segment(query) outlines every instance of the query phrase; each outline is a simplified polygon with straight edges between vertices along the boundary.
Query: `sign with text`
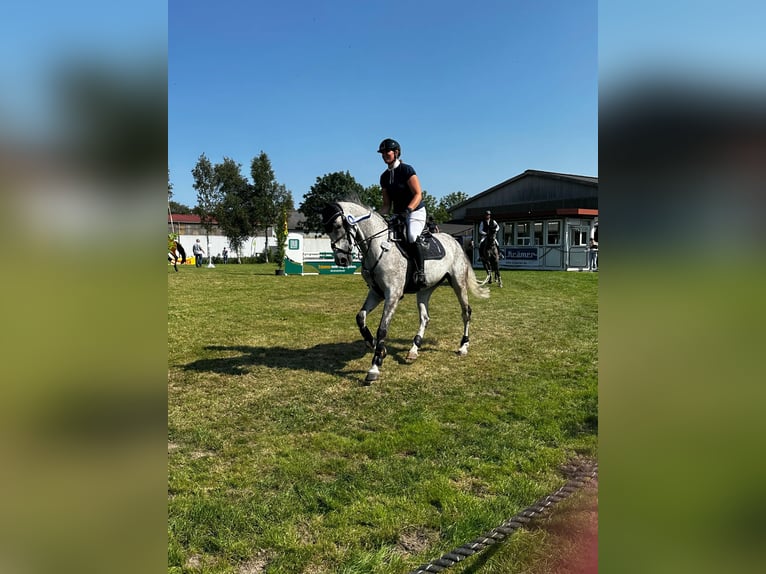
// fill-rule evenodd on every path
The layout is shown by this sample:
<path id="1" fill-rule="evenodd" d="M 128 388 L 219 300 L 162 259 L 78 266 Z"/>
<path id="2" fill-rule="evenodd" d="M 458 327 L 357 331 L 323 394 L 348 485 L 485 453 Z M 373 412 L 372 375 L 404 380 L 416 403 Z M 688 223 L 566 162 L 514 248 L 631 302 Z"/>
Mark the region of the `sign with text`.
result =
<path id="1" fill-rule="evenodd" d="M 506 259 L 520 260 L 525 261 L 536 261 L 538 258 L 538 247 L 506 247 L 504 250 Z"/>

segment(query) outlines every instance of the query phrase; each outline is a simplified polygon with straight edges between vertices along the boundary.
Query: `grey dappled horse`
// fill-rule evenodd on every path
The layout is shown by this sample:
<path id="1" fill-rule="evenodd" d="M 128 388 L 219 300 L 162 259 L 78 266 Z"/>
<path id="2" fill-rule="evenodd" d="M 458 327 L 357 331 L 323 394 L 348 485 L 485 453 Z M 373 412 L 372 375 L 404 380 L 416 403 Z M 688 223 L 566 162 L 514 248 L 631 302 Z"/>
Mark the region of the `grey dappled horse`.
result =
<path id="1" fill-rule="evenodd" d="M 500 256 L 499 249 L 495 241 L 490 242 L 488 237 L 481 243 L 479 251 L 480 258 L 488 277 L 484 280 L 483 284 L 487 283 L 492 283 L 493 279 L 502 289 L 502 280 L 499 268 L 499 262 Z"/>
<path id="2" fill-rule="evenodd" d="M 362 275 L 369 288 L 365 302 L 356 317 L 357 324 L 366 344 L 375 353 L 364 383 L 368 384 L 379 379 L 382 363 L 387 353 L 385 345 L 388 329 L 398 304 L 404 293 L 417 293 L 420 325 L 407 356 L 409 360 L 416 360 L 429 319 L 428 310 L 430 298 L 436 287 L 446 279 L 452 287 L 462 308 L 463 334 L 457 354 L 467 355 L 469 344 L 469 328 L 472 310 L 468 298 L 468 293 L 481 298 L 489 298 L 489 291 L 478 282 L 471 265 L 459 243 L 447 233 L 435 233 L 429 240 L 438 254 L 426 254 L 424 265 L 427 286 L 418 290 L 411 284 L 412 269 L 408 270 L 408 260 L 393 238 L 387 222 L 380 214 L 355 202 L 343 201 L 327 205 L 322 212 L 323 226 L 330 237 L 336 265 L 343 266 L 351 264 L 353 247 L 358 248 L 362 258 Z M 367 315 L 382 302 L 384 307 L 375 339 L 366 324 Z"/>

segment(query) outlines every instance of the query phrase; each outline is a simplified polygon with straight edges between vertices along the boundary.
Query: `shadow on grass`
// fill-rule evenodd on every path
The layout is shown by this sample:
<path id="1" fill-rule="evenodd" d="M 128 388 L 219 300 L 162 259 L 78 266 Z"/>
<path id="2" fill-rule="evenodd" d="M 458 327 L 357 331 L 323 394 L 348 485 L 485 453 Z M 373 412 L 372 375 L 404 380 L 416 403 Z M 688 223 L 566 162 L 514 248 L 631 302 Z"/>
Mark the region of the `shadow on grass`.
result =
<path id="1" fill-rule="evenodd" d="M 203 348 L 207 351 L 220 352 L 227 356 L 199 359 L 187 364 L 179 365 L 184 371 L 209 372 L 236 376 L 248 374 L 253 367 L 264 366 L 272 368 L 315 371 L 343 377 L 357 376 L 366 373 L 372 361 L 372 352 L 360 341 L 318 344 L 309 348 L 262 347 L 239 345 L 230 346 L 220 345 L 210 345 Z M 404 339 L 391 339 L 386 341 L 388 353 L 386 361 L 394 361 L 400 364 L 409 364 L 405 356 L 412 342 Z M 348 369 L 348 363 L 366 356 L 370 363 L 365 363 L 363 369 Z M 424 344 L 420 352 L 431 350 L 431 346 Z"/>
<path id="2" fill-rule="evenodd" d="M 228 356 L 222 357 L 200 359 L 182 366 L 185 371 L 210 372 L 232 375 L 245 375 L 254 367 L 263 366 L 274 368 L 315 371 L 343 376 L 347 376 L 365 371 L 346 371 L 347 363 L 362 358 L 368 351 L 362 342 L 355 342 L 326 343 L 303 349 L 299 348 L 243 346 L 207 346 L 204 350 L 224 353 Z"/>

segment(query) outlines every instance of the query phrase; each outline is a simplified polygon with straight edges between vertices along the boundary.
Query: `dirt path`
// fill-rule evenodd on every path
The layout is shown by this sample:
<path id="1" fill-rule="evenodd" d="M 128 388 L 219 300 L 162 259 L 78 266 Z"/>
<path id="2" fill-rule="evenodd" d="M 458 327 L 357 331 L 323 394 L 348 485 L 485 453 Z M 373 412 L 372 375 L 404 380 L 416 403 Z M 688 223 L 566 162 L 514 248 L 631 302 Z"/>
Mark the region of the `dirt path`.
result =
<path id="1" fill-rule="evenodd" d="M 585 486 L 580 492 L 556 508 L 550 517 L 540 521 L 538 527 L 551 534 L 549 555 L 555 558 L 534 574 L 595 574 L 598 570 L 598 482 L 597 478 Z"/>

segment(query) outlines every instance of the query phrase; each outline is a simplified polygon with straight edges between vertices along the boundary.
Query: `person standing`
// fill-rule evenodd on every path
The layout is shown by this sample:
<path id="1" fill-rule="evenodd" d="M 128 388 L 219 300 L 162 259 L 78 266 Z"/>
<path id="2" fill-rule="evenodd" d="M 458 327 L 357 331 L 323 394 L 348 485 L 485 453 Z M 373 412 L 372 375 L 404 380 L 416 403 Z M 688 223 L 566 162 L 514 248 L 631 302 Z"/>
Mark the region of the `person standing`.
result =
<path id="1" fill-rule="evenodd" d="M 228 251 L 226 247 L 224 247 L 223 250 L 223 263 L 226 264 L 227 264 L 228 258 Z"/>
<path id="2" fill-rule="evenodd" d="M 202 265 L 202 257 L 205 253 L 205 250 L 201 247 L 200 239 L 196 239 L 196 241 L 193 246 L 193 253 L 195 257 L 195 267 L 200 268 Z"/>
<path id="3" fill-rule="evenodd" d="M 415 265 L 416 269 L 414 279 L 416 287 L 421 288 L 426 286 L 423 255 L 416 242 L 425 227 L 427 216 L 419 180 L 414 168 L 400 160 L 401 148 L 397 141 L 387 138 L 380 143 L 378 150 L 387 166 L 386 170 L 380 175 L 380 184 L 383 201 L 381 213 L 386 215 L 392 212 L 405 220 L 406 235 L 405 240 L 405 248 Z"/>
<path id="4" fill-rule="evenodd" d="M 591 238 L 588 245 L 588 262 L 587 269 L 591 271 L 598 271 L 598 243 L 595 239 Z"/>

